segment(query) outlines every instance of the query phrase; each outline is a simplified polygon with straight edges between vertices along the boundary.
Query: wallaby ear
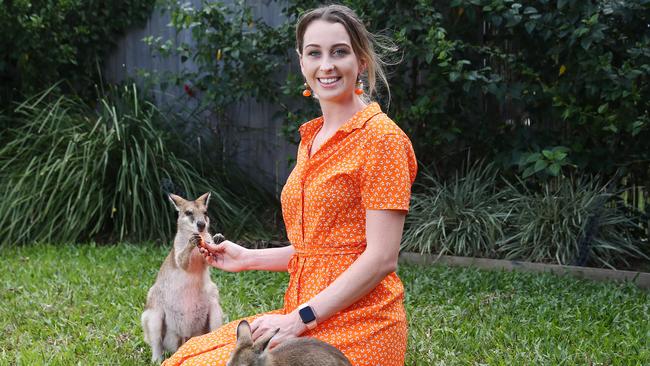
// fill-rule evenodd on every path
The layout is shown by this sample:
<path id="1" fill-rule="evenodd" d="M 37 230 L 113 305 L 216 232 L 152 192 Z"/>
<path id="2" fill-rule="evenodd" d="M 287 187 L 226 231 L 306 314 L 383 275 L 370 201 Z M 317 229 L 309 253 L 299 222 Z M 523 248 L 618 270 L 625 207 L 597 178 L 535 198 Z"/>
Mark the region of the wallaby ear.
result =
<path id="1" fill-rule="evenodd" d="M 208 205 L 208 204 L 211 194 L 212 193 L 208 192 L 199 197 L 196 201 L 203 204 L 206 208 Z"/>
<path id="2" fill-rule="evenodd" d="M 253 351 L 258 354 L 261 354 L 267 347 L 271 339 L 278 333 L 280 329 L 279 328 L 272 331 L 270 331 L 258 338 L 253 345 Z"/>
<path id="3" fill-rule="evenodd" d="M 249 324 L 246 320 L 242 320 L 237 326 L 236 337 L 236 342 L 237 346 L 248 345 L 253 345 L 252 338 L 252 334 L 251 329 Z"/>
<path id="4" fill-rule="evenodd" d="M 180 211 L 180 207 L 185 201 L 183 198 L 177 195 L 173 194 L 169 194 L 168 197 L 169 199 L 172 203 L 177 211 Z"/>

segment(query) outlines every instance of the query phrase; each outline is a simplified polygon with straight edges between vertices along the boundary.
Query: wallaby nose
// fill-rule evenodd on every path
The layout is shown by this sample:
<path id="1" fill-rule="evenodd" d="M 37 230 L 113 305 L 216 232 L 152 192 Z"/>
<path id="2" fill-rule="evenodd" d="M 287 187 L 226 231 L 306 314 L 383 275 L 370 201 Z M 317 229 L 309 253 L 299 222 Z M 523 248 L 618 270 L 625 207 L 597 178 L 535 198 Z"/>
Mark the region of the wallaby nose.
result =
<path id="1" fill-rule="evenodd" d="M 206 223 L 203 221 L 198 221 L 197 223 L 197 227 L 200 232 L 203 232 L 206 226 Z"/>

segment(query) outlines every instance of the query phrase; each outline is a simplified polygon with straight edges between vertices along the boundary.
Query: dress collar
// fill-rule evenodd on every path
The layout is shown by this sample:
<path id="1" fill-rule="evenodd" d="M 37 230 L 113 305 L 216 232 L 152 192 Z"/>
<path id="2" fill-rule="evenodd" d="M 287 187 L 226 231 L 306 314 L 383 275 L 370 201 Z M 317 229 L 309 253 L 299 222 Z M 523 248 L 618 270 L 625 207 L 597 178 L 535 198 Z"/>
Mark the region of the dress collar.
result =
<path id="1" fill-rule="evenodd" d="M 378 103 L 374 102 L 369 104 L 361 110 L 357 112 L 344 124 L 340 127 L 338 131 L 350 132 L 356 129 L 358 129 L 364 126 L 366 122 L 376 115 L 382 112 Z M 321 116 L 300 126 L 299 130 L 302 140 L 308 139 L 319 130 L 323 123 L 323 117 Z"/>

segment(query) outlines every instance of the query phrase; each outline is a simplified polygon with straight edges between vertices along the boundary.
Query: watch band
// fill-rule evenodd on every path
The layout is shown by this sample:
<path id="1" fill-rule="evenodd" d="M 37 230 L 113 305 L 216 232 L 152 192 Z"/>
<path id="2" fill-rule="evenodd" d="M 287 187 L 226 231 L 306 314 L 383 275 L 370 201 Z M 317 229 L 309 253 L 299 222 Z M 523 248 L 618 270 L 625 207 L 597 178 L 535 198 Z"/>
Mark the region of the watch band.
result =
<path id="1" fill-rule="evenodd" d="M 314 329 L 317 325 L 316 315 L 312 307 L 307 304 L 301 304 L 298 309 L 300 318 L 309 330 Z"/>

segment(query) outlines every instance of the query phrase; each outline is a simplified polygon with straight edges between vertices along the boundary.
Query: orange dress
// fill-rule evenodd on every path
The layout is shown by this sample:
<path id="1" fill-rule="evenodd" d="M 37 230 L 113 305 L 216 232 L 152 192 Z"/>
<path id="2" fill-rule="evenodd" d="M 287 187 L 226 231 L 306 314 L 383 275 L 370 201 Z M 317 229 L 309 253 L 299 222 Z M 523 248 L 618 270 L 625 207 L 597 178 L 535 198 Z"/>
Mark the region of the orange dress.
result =
<path id="1" fill-rule="evenodd" d="M 290 281 L 284 297 L 284 307 L 269 313 L 287 314 L 323 290 L 351 265 L 366 247 L 365 224 L 366 210 L 408 210 L 411 186 L 415 178 L 417 167 L 415 156 L 409 138 L 381 110 L 378 104 L 372 103 L 357 113 L 348 121 L 310 157 L 309 153 L 314 137 L 324 123 L 321 117 L 300 126 L 301 141 L 298 151 L 297 164 L 284 186 L 281 197 L 283 215 L 289 239 L 295 249 L 288 266 Z M 303 334 L 330 343 L 342 351 L 354 365 L 403 365 L 406 351 L 407 323 L 403 304 L 404 288 L 398 276 L 393 272 L 384 278 L 372 291 L 352 305 L 319 324 L 316 328 Z M 190 339 L 163 365 L 225 365 L 235 344 L 236 326 L 241 319 L 227 324 L 211 333 Z M 250 321 L 264 314 L 245 318 Z"/>

